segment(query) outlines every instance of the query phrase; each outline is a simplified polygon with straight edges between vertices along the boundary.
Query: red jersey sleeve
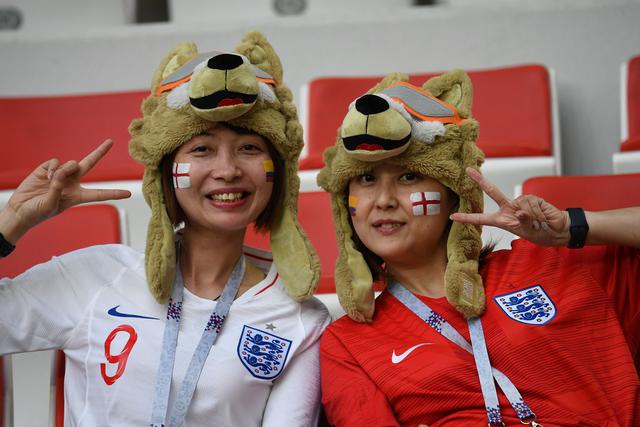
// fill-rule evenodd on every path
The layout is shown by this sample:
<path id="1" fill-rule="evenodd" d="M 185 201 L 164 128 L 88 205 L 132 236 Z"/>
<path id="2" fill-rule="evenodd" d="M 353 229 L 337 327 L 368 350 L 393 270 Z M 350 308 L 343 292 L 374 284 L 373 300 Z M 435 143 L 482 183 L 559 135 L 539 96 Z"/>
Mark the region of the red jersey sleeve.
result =
<path id="1" fill-rule="evenodd" d="M 640 249 L 621 246 L 592 246 L 582 250 L 582 261 L 590 271 L 596 281 L 601 284 L 611 300 L 630 348 L 636 367 L 640 371 L 640 318 Z"/>
<path id="2" fill-rule="evenodd" d="M 382 426 L 386 427 L 399 426 L 385 395 L 382 393 L 354 359 L 330 328 L 325 331 L 321 340 L 321 373 L 322 401 L 329 424 L 339 427 Z"/>

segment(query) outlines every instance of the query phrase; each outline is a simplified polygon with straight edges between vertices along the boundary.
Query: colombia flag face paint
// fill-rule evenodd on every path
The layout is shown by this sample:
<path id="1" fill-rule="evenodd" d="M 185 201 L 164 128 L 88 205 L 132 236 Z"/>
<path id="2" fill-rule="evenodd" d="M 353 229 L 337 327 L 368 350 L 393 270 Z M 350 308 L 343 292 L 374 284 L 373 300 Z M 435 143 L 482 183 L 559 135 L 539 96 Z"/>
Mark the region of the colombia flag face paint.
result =
<path id="1" fill-rule="evenodd" d="M 269 182 L 273 182 L 274 178 L 274 165 L 272 160 L 264 160 L 263 165 L 266 175 L 266 181 Z"/>
<path id="2" fill-rule="evenodd" d="M 349 196 L 348 199 L 349 212 L 352 217 L 356 215 L 356 209 L 358 201 L 358 198 L 355 196 Z"/>

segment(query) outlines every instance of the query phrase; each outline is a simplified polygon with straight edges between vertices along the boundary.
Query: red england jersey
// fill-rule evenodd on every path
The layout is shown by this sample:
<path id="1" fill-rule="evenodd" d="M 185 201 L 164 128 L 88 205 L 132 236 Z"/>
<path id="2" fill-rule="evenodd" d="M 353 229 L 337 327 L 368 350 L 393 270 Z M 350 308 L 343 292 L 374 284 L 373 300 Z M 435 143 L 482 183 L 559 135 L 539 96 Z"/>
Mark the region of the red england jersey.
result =
<path id="1" fill-rule="evenodd" d="M 631 353 L 637 351 L 640 319 L 640 250 L 622 247 L 596 246 L 578 250 L 540 247 L 519 239 L 512 249 L 491 254 L 481 272 L 485 283 L 487 308 L 481 319 L 492 366 L 508 375 L 543 426 L 640 426 L 640 384 Z M 323 402 L 329 422 L 337 426 L 446 426 L 487 425 L 486 411 L 473 356 L 446 339 L 386 291 L 376 301 L 376 309 L 372 324 L 361 324 L 344 317 L 330 325 L 322 338 L 321 355 Z M 445 300 L 419 297 L 469 340 L 467 321 Z M 543 309 L 520 313 L 508 305 L 534 293 Z M 497 386 L 503 418 L 507 426 L 522 425 L 504 395 Z"/>

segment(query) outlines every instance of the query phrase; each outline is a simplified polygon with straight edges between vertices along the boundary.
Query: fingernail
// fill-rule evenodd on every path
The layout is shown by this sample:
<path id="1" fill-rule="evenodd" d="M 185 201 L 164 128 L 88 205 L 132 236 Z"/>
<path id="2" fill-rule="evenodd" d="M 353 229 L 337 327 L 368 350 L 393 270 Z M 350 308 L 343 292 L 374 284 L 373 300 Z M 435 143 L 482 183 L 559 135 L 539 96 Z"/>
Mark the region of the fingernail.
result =
<path id="1" fill-rule="evenodd" d="M 532 224 L 533 227 L 536 231 L 540 229 L 540 225 L 539 222 L 534 220 Z"/>

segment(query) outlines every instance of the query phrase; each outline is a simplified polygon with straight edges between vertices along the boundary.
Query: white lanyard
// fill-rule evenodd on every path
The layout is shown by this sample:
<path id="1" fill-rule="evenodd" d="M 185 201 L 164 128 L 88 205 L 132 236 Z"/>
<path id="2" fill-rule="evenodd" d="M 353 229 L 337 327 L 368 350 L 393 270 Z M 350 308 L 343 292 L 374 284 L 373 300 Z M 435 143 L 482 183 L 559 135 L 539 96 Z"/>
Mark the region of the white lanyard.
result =
<path id="1" fill-rule="evenodd" d="M 470 353 L 474 356 L 487 413 L 488 425 L 504 425 L 500 410 L 494 378 L 506 396 L 522 424 L 529 424 L 533 427 L 544 427 L 536 421 L 536 416 L 525 402 L 515 386 L 503 373 L 491 366 L 488 355 L 480 318 L 476 317 L 468 320 L 472 345 L 452 326 L 440 315 L 434 311 L 426 304 L 396 281 L 391 281 L 387 288 L 390 293 L 411 311 L 426 322 L 431 327 L 446 338 Z"/>
<path id="2" fill-rule="evenodd" d="M 244 254 L 240 257 L 233 270 L 211 315 L 192 357 L 176 400 L 169 422 L 165 425 L 176 351 L 183 300 L 184 284 L 180 266 L 180 252 L 178 248 L 175 282 L 168 306 L 159 367 L 157 375 L 151 423 L 149 427 L 179 427 L 183 426 L 188 408 L 192 399 L 199 377 L 209 353 L 221 329 L 232 303 L 236 296 L 245 271 L 245 263 Z"/>

